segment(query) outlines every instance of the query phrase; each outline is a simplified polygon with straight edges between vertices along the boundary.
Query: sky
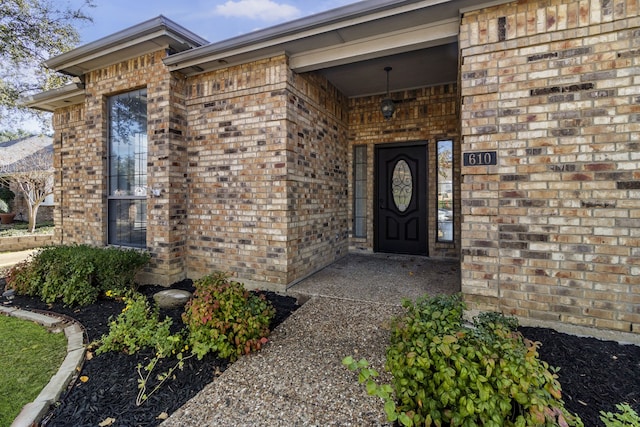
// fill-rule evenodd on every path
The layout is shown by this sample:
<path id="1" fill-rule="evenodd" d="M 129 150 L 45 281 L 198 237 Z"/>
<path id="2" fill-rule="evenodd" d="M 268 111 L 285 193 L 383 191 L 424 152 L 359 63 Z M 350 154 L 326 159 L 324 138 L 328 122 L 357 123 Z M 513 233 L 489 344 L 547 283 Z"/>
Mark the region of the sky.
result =
<path id="1" fill-rule="evenodd" d="M 152 0 L 93 0 L 96 7 L 83 9 L 93 19 L 93 23 L 82 24 L 77 27 L 81 38 L 81 44 L 86 44 L 158 16 L 162 15 L 211 42 L 222 41 L 236 36 L 328 10 L 356 2 L 352 0 Z M 77 7 L 83 4 L 82 0 L 67 0 L 71 6 Z"/>

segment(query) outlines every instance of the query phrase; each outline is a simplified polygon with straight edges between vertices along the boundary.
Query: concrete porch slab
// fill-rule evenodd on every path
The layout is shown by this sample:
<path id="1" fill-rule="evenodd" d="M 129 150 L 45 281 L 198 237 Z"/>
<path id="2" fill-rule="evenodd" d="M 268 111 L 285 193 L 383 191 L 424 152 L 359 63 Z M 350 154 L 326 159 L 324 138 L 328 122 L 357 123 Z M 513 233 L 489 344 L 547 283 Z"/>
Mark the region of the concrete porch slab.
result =
<path id="1" fill-rule="evenodd" d="M 319 296 L 394 305 L 401 305 L 402 299 L 406 298 L 414 300 L 423 295 L 452 294 L 460 291 L 460 264 L 458 260 L 444 259 L 437 259 L 419 256 L 387 254 L 349 254 L 343 258 L 288 288 L 287 294 L 304 298 Z"/>

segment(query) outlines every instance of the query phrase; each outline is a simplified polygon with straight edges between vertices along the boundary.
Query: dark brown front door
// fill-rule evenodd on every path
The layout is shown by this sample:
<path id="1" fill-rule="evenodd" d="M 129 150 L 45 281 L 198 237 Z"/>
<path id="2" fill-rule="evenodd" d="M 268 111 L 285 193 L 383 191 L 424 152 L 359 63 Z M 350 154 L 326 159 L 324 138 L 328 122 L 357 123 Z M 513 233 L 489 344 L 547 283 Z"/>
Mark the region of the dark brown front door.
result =
<path id="1" fill-rule="evenodd" d="M 381 252 L 422 255 L 427 255 L 427 145 L 423 144 L 400 147 L 396 146 L 390 147 L 378 146 L 376 150 L 376 164 L 377 170 L 376 197 L 377 203 L 375 225 L 375 250 Z"/>

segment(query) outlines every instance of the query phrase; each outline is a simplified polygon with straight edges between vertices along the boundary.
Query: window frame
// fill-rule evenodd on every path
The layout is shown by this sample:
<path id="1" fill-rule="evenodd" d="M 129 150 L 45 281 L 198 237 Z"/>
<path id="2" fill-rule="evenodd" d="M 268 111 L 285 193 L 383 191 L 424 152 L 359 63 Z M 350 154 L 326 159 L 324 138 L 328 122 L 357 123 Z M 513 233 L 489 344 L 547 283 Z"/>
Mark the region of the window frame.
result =
<path id="1" fill-rule="evenodd" d="M 455 147 L 453 138 L 441 139 L 436 140 L 436 226 L 436 241 L 440 243 L 453 243 L 455 239 L 454 222 L 454 175 Z M 441 144 L 449 143 L 450 158 L 448 162 L 448 171 L 447 176 L 448 180 L 443 182 L 441 152 Z M 440 220 L 440 210 L 450 211 L 447 216 L 451 219 L 445 222 Z M 451 195 L 443 200 L 440 196 L 444 193 Z M 445 239 L 444 235 L 449 234 L 451 239 Z M 451 209 L 443 209 L 445 203 Z M 443 226 L 444 223 L 448 223 L 445 229 Z M 441 191 L 446 188 L 449 191 Z"/>
<path id="2" fill-rule="evenodd" d="M 147 198 L 147 190 L 148 168 L 147 164 L 148 150 L 148 110 L 147 87 L 132 90 L 110 96 L 107 100 L 107 232 L 107 241 L 108 245 L 137 248 L 147 248 L 147 229 L 148 219 L 146 202 Z M 125 158 L 127 162 L 131 159 L 134 165 L 124 165 L 127 170 L 123 173 L 114 173 L 113 160 L 120 155 L 115 155 L 118 146 L 122 146 L 122 136 L 119 142 L 114 136 L 114 103 L 120 99 L 133 99 L 144 99 L 144 116 L 137 115 L 133 120 L 138 120 L 136 132 L 125 133 L 132 145 L 132 149 Z M 125 208 L 129 219 L 127 230 L 120 229 L 128 223 L 117 224 L 116 214 L 122 215 Z M 125 184 L 123 189 L 113 185 L 115 179 Z M 128 202 L 128 207 L 123 207 L 123 202 Z M 133 166 L 133 174 L 129 169 Z M 121 234 L 127 238 L 122 239 Z"/>
<path id="3" fill-rule="evenodd" d="M 353 145 L 353 195 L 352 206 L 353 212 L 352 225 L 352 237 L 366 239 L 367 237 L 367 222 L 368 218 L 367 211 L 367 187 L 368 183 L 367 170 L 368 158 L 367 160 L 368 148 L 366 144 Z M 364 168 L 363 176 L 359 179 L 358 175 L 358 165 Z M 359 229 L 358 222 L 359 218 L 362 222 L 361 224 L 362 230 Z M 364 215 L 358 215 L 358 212 L 362 212 Z M 359 158 L 358 151 L 362 152 Z M 358 197 L 359 192 L 363 197 Z M 358 159 L 363 159 L 359 163 Z"/>

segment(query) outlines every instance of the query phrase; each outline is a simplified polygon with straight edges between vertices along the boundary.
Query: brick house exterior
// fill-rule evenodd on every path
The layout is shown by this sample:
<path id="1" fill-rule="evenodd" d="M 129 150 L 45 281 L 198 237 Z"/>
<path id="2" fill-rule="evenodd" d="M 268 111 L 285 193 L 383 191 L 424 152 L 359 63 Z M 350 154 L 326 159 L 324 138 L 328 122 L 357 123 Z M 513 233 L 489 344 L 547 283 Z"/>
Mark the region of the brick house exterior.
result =
<path id="1" fill-rule="evenodd" d="M 462 274 L 461 289 L 472 309 L 491 309 L 533 319 L 628 332 L 640 332 L 640 145 L 640 4 L 633 0 L 548 0 L 491 1 L 369 0 L 222 42 L 209 43 L 162 16 L 49 60 L 48 67 L 78 77 L 73 86 L 33 96 L 26 104 L 54 112 L 54 146 L 57 175 L 55 223 L 57 236 L 63 243 L 109 244 L 109 98 L 132 90 L 147 89 L 146 247 L 153 257 L 144 279 L 167 285 L 185 277 L 196 278 L 215 270 L 231 271 L 246 284 L 281 290 L 352 251 L 391 252 L 385 244 L 407 208 L 385 194 L 383 175 L 397 177 L 403 151 L 419 153 L 422 176 L 409 190 L 409 202 L 419 201 L 420 221 L 403 223 L 402 230 L 416 230 L 421 240 L 417 255 L 460 258 Z M 441 141 L 450 141 L 454 154 L 445 214 L 451 212 L 452 238 L 443 238 L 439 216 L 443 201 L 438 185 L 444 180 L 438 148 Z M 394 63 L 393 74 L 424 66 L 394 84 L 390 94 L 397 108 L 393 118 L 385 121 L 379 109 L 385 96 L 383 65 Z M 496 160 L 494 165 L 472 165 L 481 151 Z M 401 215 L 385 217 L 393 202 Z M 434 69 L 441 75 L 419 82 L 413 78 L 426 78 Z M 445 68 L 452 55 L 453 69 Z"/>

